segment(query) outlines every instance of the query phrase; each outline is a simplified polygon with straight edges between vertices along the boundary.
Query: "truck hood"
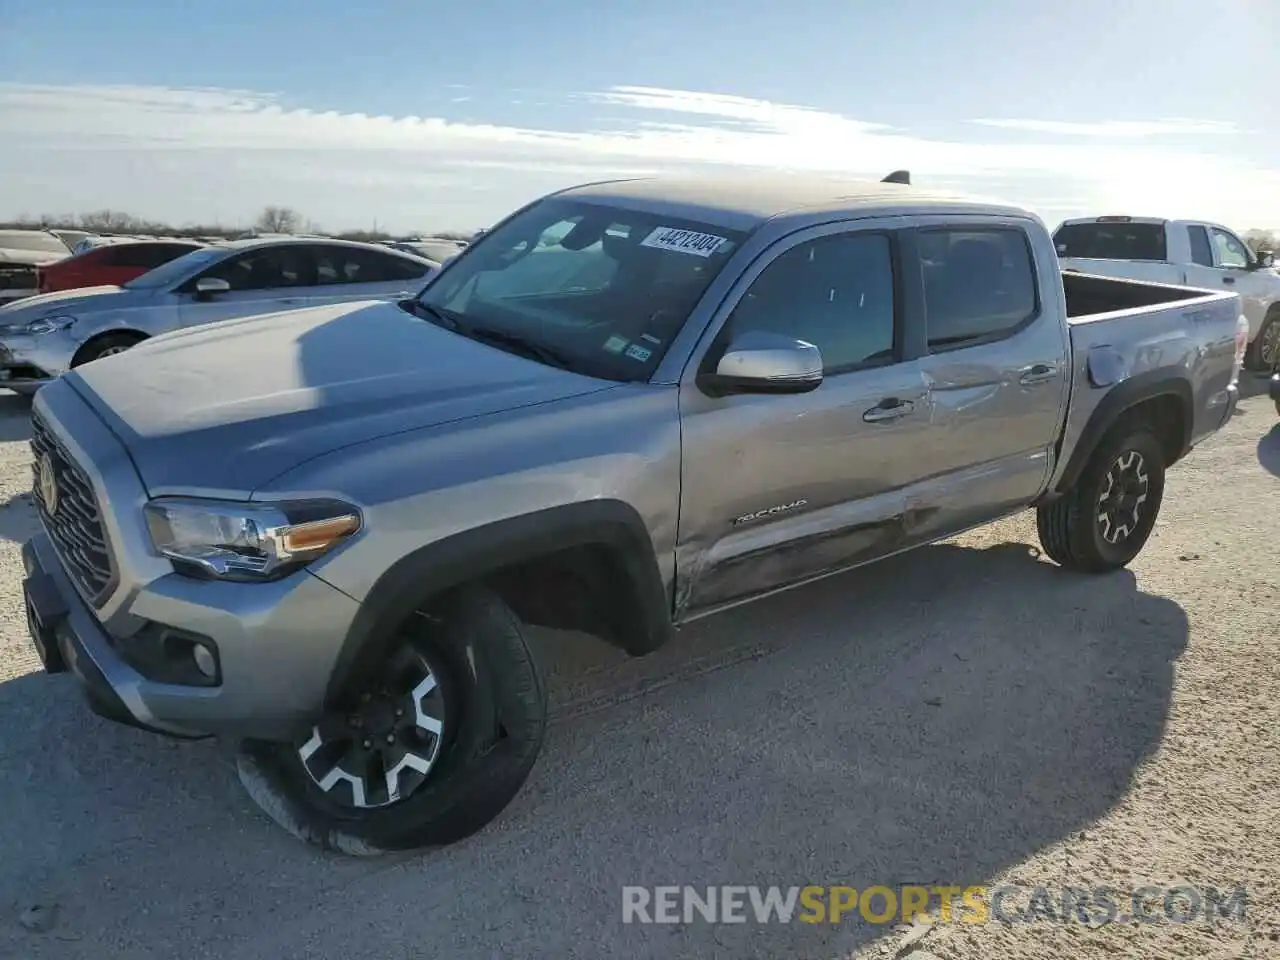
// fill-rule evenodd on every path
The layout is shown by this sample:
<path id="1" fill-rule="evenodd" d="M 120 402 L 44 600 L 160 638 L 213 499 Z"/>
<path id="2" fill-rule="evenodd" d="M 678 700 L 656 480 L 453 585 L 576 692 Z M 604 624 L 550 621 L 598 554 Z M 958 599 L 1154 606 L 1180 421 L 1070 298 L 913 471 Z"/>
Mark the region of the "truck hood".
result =
<path id="1" fill-rule="evenodd" d="M 35 318 L 57 313 L 75 314 L 108 309 L 119 309 L 144 302 L 152 298 L 152 292 L 127 290 L 117 286 L 97 286 L 52 293 L 33 295 L 0 308 L 0 323 L 7 326 L 17 323 L 26 323 Z"/>
<path id="2" fill-rule="evenodd" d="M 392 434 L 607 389 L 614 384 L 544 365 L 468 339 L 410 315 L 391 302 L 364 302 L 301 310 L 220 323 L 160 336 L 119 355 L 77 368 L 64 376 L 123 442 L 150 494 L 193 493 L 240 498 L 300 463 L 338 448 Z"/>

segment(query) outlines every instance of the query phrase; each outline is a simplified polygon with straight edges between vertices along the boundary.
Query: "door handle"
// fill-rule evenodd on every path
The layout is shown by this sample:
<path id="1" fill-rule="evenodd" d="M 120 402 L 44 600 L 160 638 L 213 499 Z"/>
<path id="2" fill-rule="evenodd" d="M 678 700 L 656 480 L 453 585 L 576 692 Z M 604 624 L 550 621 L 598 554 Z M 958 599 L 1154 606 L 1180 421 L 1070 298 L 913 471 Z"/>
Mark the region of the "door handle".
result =
<path id="1" fill-rule="evenodd" d="M 911 413 L 914 409 L 914 402 L 909 400 L 905 401 L 895 397 L 890 397 L 883 400 L 875 406 L 865 411 L 862 418 L 866 422 L 881 422 L 895 420 Z"/>
<path id="2" fill-rule="evenodd" d="M 1226 276 L 1222 278 L 1223 284 L 1228 285 L 1234 285 L 1236 282 L 1236 277 Z"/>
<path id="3" fill-rule="evenodd" d="M 1057 365 L 1045 363 L 1038 363 L 1025 368 L 1020 371 L 1019 383 L 1023 385 L 1034 385 L 1051 381 L 1057 378 L 1058 372 Z"/>

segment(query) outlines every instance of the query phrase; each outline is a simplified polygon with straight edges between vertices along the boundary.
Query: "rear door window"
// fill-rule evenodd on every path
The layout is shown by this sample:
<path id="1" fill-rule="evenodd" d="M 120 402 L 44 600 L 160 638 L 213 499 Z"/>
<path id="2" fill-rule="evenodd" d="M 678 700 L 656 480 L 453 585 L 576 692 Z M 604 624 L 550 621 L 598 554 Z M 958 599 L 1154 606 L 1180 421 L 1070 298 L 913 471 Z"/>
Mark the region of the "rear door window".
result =
<path id="1" fill-rule="evenodd" d="M 354 247 L 318 246 L 316 250 L 317 281 L 321 285 L 400 282 L 424 278 L 428 266 L 395 255 Z"/>
<path id="2" fill-rule="evenodd" d="M 1071 258 L 1162 261 L 1167 260 L 1167 246 L 1164 222 L 1153 223 L 1105 221 L 1065 224 L 1053 235 L 1058 257 Z"/>
<path id="3" fill-rule="evenodd" d="M 923 230 L 918 234 L 929 350 L 933 353 L 1005 339 L 1030 322 L 1039 312 L 1038 291 L 1034 263 L 1026 234 L 1017 228 L 948 228 Z"/>

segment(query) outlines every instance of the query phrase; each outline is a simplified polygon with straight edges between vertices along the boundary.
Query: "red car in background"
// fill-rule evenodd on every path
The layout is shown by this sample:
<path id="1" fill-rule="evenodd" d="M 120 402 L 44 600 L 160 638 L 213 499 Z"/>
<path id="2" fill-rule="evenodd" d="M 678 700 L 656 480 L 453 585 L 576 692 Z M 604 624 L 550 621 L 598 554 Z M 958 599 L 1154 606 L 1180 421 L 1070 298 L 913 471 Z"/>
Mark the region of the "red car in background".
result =
<path id="1" fill-rule="evenodd" d="M 193 241 L 136 241 L 107 245 L 37 268 L 37 284 L 40 294 L 79 288 L 106 285 L 120 285 L 136 278 L 153 269 L 206 245 Z"/>

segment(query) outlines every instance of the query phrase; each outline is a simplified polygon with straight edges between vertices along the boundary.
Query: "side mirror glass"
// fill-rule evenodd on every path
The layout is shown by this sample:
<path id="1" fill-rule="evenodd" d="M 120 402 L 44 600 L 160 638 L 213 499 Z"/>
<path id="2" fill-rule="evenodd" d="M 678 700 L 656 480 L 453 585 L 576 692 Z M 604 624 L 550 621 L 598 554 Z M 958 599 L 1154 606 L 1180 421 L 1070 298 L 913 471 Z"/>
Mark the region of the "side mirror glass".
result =
<path id="1" fill-rule="evenodd" d="M 810 392 L 823 383 L 823 362 L 819 349 L 813 344 L 779 334 L 760 331 L 749 331 L 733 338 L 718 362 L 714 373 L 699 376 L 699 387 L 714 396 L 735 393 L 764 393 L 787 394 Z"/>
<path id="2" fill-rule="evenodd" d="M 196 284 L 195 290 L 198 297 L 208 298 L 218 294 L 229 292 L 231 288 L 229 282 L 221 278 L 205 277 L 198 280 Z"/>

